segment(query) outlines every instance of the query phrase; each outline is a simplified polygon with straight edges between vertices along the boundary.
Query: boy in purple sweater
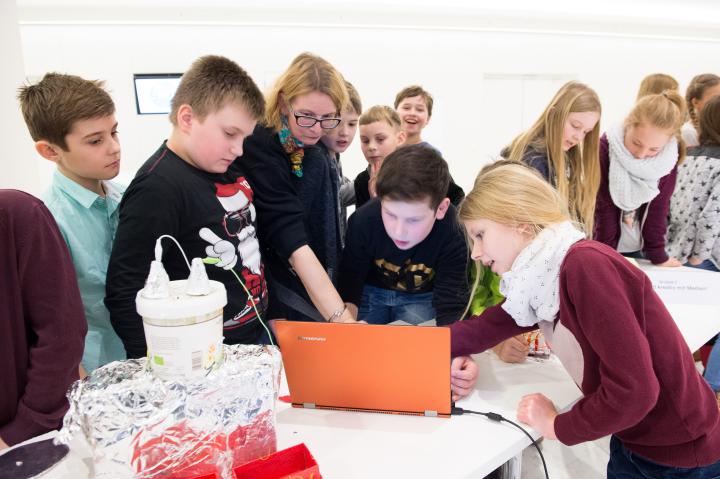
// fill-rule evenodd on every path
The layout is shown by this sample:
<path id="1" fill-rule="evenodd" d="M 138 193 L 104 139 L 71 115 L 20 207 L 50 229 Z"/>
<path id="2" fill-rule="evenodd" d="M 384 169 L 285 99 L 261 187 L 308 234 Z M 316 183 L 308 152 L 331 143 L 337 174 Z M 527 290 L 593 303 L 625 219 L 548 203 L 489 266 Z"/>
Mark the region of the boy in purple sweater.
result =
<path id="1" fill-rule="evenodd" d="M 65 395 L 68 387 L 77 379 L 87 328 L 73 264 L 63 238 L 51 214 L 41 201 L 28 194 L 13 190 L 0 190 L 0 313 L 0 437 L 0 450 L 59 427 L 69 404 Z"/>
<path id="2" fill-rule="evenodd" d="M 720 478 L 720 414 L 713 393 L 698 373 L 687 345 L 645 274 L 608 246 L 586 239 L 570 220 L 566 205 L 546 182 L 524 165 L 501 162 L 483 169 L 458 213 L 472 243 L 471 257 L 501 276 L 500 290 L 507 299 L 501 304 L 487 309 L 482 315 L 451 324 L 453 357 L 480 352 L 513 335 L 538 327 L 584 395 L 568 412 L 559 413 L 547 397 L 539 393 L 525 396 L 518 406 L 517 417 L 546 437 L 571 445 L 612 434 L 607 478 L 685 477 Z"/>

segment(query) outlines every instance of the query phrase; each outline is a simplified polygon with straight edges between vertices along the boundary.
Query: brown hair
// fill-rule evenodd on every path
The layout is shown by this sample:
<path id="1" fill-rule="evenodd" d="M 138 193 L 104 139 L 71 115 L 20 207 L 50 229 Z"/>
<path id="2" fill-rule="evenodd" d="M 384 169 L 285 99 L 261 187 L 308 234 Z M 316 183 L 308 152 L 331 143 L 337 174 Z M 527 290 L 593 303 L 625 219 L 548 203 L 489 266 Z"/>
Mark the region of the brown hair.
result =
<path id="1" fill-rule="evenodd" d="M 699 145 L 716 145 L 720 146 L 720 96 L 718 96 L 713 98 L 705 104 L 700 115 L 699 124 L 700 122 Z"/>
<path id="2" fill-rule="evenodd" d="M 396 96 L 394 104 L 395 109 L 397 109 L 400 103 L 406 98 L 418 96 L 421 96 L 424 100 L 426 104 L 428 112 L 428 117 L 432 117 L 433 101 L 433 97 L 425 90 L 421 86 L 417 85 L 411 85 L 401 90 Z"/>
<path id="3" fill-rule="evenodd" d="M 349 82 L 345 80 L 345 84 L 348 95 L 348 105 L 346 105 L 346 109 L 348 108 L 352 108 L 356 114 L 360 115 L 362 112 L 362 105 L 360 97 L 358 92 L 354 86 Z"/>
<path id="4" fill-rule="evenodd" d="M 561 87 L 536 122 L 525 132 L 516 137 L 508 148 L 508 159 L 520 162 L 530 148 L 547 155 L 550 174 L 561 197 L 567 202 L 574 220 L 582 224 L 587 235 L 592 236 L 596 198 L 600 183 L 599 152 L 599 121 L 590 133 L 586 135 L 582 143 L 575 146 L 565 153 L 562 148 L 563 130 L 569 114 L 579 112 L 601 112 L 601 104 L 595 91 L 587 85 L 574 81 L 570 81 Z"/>
<path id="5" fill-rule="evenodd" d="M 58 146 L 67 152 L 67 144 L 65 138 L 70 132 L 75 122 L 83 120 L 112 115 L 115 111 L 115 106 L 109 94 L 104 88 L 104 82 L 96 80 L 86 80 L 78 76 L 55 73 L 47 73 L 40 82 L 34 85 L 25 85 L 18 90 L 18 97 L 25 122 L 34 141 L 43 140 Z"/>
<path id="6" fill-rule="evenodd" d="M 669 75 L 661 73 L 647 75 L 642 81 L 637 96 L 636 100 L 638 100 L 644 96 L 651 94 L 659 94 L 666 90 L 670 90 L 679 91 L 679 85 L 676 79 Z"/>
<path id="7" fill-rule="evenodd" d="M 687 88 L 685 97 L 688 113 L 691 121 L 695 128 L 699 130 L 699 119 L 694 107 L 692 100 L 698 100 L 702 98 L 706 90 L 720 84 L 720 76 L 710 73 L 705 73 L 693 77 Z"/>
<path id="8" fill-rule="evenodd" d="M 377 178 L 376 188 L 378 197 L 399 201 L 424 201 L 429 199 L 431 209 L 436 209 L 447 195 L 450 179 L 449 169 L 447 163 L 435 149 L 421 145 L 412 145 L 398 148 L 384 159 Z"/>
<path id="9" fill-rule="evenodd" d="M 281 111 L 281 99 L 287 104 L 291 103 L 299 96 L 316 91 L 328 95 L 331 99 L 336 109 L 336 114 L 340 114 L 344 106 L 348 104 L 348 92 L 343 77 L 329 62 L 318 56 L 305 52 L 296 57 L 285 72 L 280 76 L 266 97 L 265 125 L 278 131 L 282 128 Z"/>
<path id="10" fill-rule="evenodd" d="M 653 94 L 645 96 L 638 100 L 624 122 L 625 128 L 644 124 L 664 130 L 670 131 L 671 135 L 675 136 L 678 142 L 678 154 L 679 152 L 678 164 L 684 160 L 686 151 L 685 143 L 682 139 L 681 134 L 681 127 L 685 120 L 686 111 L 685 108 L 685 102 L 682 97 L 677 91 L 667 90 L 659 94 Z"/>
<path id="11" fill-rule="evenodd" d="M 384 122 L 388 124 L 397 131 L 399 131 L 401 127 L 401 121 L 397 112 L 390 107 L 385 105 L 375 105 L 369 109 L 360 116 L 358 121 L 360 126 L 378 122 Z"/>
<path id="12" fill-rule="evenodd" d="M 264 111 L 264 100 L 261 92 L 248 73 L 230 59 L 221 56 L 207 55 L 195 60 L 188 71 L 184 73 L 177 89 L 172 99 L 171 106 L 170 119 L 173 125 L 177 125 L 177 116 L 178 110 L 183 104 L 187 104 L 193 109 L 193 113 L 201 120 L 210 114 L 218 111 L 230 103 L 237 103 L 246 108 L 248 113 L 256 120 L 262 118 Z"/>

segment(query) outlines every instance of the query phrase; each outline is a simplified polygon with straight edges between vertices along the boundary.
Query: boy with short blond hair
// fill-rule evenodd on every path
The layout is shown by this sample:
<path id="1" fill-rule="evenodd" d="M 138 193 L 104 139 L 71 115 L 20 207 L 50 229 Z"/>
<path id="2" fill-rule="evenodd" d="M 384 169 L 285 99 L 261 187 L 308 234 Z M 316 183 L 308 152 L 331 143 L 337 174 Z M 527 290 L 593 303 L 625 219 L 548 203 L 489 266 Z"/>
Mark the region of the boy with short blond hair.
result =
<path id="1" fill-rule="evenodd" d="M 344 301 L 359 309 L 357 318 L 375 324 L 384 324 L 398 320 L 417 325 L 436 317 L 437 325 L 446 325 L 460 319 L 468 301 L 467 266 L 467 247 L 463 231 L 457 221 L 455 209 L 445 195 L 450 179 L 448 165 L 436 151 L 418 144 L 397 149 L 386 157 L 377 177 L 377 197 L 350 217 L 340 272 L 339 291 Z"/>
<path id="2" fill-rule="evenodd" d="M 143 286 L 153 259 L 156 239 L 165 234 L 175 237 L 189 257 L 212 257 L 217 259 L 216 267 L 208 267 L 209 278 L 223 283 L 227 289 L 228 303 L 223 311 L 224 319 L 223 333 L 226 343 L 263 343 L 269 341 L 255 311 L 262 314 L 267 306 L 267 291 L 258 242 L 255 233 L 255 213 L 252 190 L 244 177 L 228 171 L 229 166 L 243 153 L 243 140 L 251 134 L 264 112 L 264 99 L 259 89 L 247 73 L 231 60 L 217 55 L 198 58 L 183 76 L 172 101 L 170 117 L 173 127 L 170 137 L 142 166 L 128 188 L 120 207 L 120 222 L 108 269 L 106 301 L 113 325 L 123 341 L 129 358 L 145 356 L 146 346 L 142 322 L 135 309 L 135 295 Z M 180 251 L 173 245 L 164 249 L 163 264 L 171 279 L 187 278 L 189 271 Z M 249 294 L 233 275 L 237 272 Z"/>
<path id="3" fill-rule="evenodd" d="M 361 115 L 359 119 L 359 124 L 361 147 L 362 152 L 369 164 L 368 168 L 359 174 L 354 181 L 354 185 L 356 200 L 356 207 L 360 208 L 372 198 L 376 196 L 375 187 L 375 180 L 385 157 L 391 153 L 405 141 L 405 135 L 401 128 L 401 122 L 397 112 L 387 105 L 375 105 Z"/>
<path id="4" fill-rule="evenodd" d="M 418 85 L 411 85 L 401 90 L 396 96 L 394 106 L 401 120 L 402 125 L 402 129 L 405 133 L 406 137 L 405 141 L 402 145 L 410 145 L 417 144 L 429 147 L 435 149 L 441 154 L 439 150 L 429 143 L 421 138 L 422 131 L 428 124 L 432 115 L 434 101 L 431 94 Z M 461 187 L 457 185 L 451 177 L 447 195 L 453 205 L 458 206 L 464 197 L 464 192 Z"/>
<path id="5" fill-rule="evenodd" d="M 120 154 L 114 103 L 100 81 L 90 81 L 77 76 L 48 72 L 38 84 L 21 87 L 18 96 L 25 121 L 39 155 L 57 164 L 50 189 L 45 194 L 43 199 L 58 224 L 72 257 L 88 326 L 82 362 L 83 367 L 89 372 L 109 362 L 126 357 L 121 342 L 111 325 L 109 314 L 104 304 L 106 272 L 114 235 L 118 225 L 118 206 L 125 187 L 109 180 L 119 174 Z"/>

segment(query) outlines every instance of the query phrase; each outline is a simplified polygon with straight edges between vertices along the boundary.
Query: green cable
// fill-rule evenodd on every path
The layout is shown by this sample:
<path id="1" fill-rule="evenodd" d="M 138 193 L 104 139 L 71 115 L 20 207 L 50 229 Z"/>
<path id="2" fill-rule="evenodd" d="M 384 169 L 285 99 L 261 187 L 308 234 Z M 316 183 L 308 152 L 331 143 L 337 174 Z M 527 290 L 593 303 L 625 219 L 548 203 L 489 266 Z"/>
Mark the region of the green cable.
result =
<path id="1" fill-rule="evenodd" d="M 234 269 L 230 268 L 229 271 L 231 271 L 245 291 L 252 305 L 258 319 L 266 331 L 268 335 L 271 345 L 275 346 L 272 338 L 272 334 L 262 319 L 260 314 L 257 308 L 254 300 L 251 294 Z M 215 265 L 221 261 L 217 258 L 210 257 L 206 257 L 202 259 L 202 263 L 208 264 Z"/>

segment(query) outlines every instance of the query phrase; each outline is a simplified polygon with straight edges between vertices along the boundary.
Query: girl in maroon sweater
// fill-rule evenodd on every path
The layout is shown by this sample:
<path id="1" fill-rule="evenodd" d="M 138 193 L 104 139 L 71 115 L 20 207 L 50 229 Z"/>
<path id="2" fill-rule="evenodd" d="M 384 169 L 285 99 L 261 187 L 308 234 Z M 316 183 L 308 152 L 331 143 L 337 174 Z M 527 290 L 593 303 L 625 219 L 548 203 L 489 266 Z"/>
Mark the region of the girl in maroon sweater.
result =
<path id="1" fill-rule="evenodd" d="M 682 266 L 676 258 L 668 256 L 665 251 L 665 239 L 670 198 L 674 190 L 677 171 L 676 165 L 684 159 L 685 147 L 680 135 L 680 129 L 685 117 L 684 99 L 675 91 L 668 90 L 660 94 L 648 95 L 640 99 L 623 123 L 612 126 L 600 140 L 600 162 L 601 180 L 595 207 L 594 239 L 608 245 L 629 256 L 647 258 L 654 264 L 665 266 Z"/>
<path id="2" fill-rule="evenodd" d="M 682 477 L 705 478 L 720 477 L 720 414 L 713 393 L 696 370 L 691 354 L 677 327 L 644 273 L 606 245 L 584 239 L 584 235 L 570 220 L 567 208 L 556 191 L 527 166 L 500 162 L 483 169 L 458 212 L 472 243 L 472 258 L 501 276 L 500 290 L 507 299 L 501 304 L 489 308 L 481 315 L 451 324 L 453 357 L 480 352 L 513 335 L 538 327 L 584 395 L 569 411 L 559 414 L 550 399 L 539 393 L 525 396 L 518 405 L 517 416 L 548 439 L 558 439 L 568 446 L 612 434 L 608 478 Z"/>

